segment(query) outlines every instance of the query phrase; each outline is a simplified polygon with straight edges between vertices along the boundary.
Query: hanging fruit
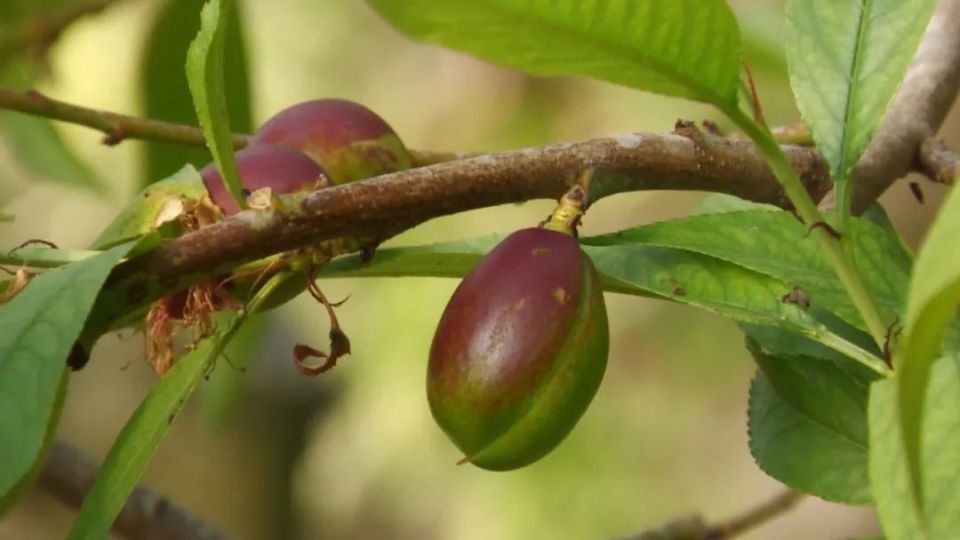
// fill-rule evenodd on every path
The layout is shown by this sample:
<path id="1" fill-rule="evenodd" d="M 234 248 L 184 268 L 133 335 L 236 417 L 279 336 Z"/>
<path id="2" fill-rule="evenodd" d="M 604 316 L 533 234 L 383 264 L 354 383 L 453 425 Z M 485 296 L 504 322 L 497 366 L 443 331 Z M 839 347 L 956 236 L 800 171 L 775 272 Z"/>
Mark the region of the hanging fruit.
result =
<path id="1" fill-rule="evenodd" d="M 598 390 L 606 365 L 609 340 L 607 317 L 599 277 L 589 257 L 581 250 L 574 233 L 584 206 L 585 194 L 578 186 L 566 195 L 545 225 L 512 233 L 490 252 L 459 285 L 443 313 L 431 347 L 427 381 L 428 398 L 431 410 L 439 425 L 465 455 L 464 461 L 488 470 L 507 470 L 523 467 L 545 456 L 569 434 Z"/>

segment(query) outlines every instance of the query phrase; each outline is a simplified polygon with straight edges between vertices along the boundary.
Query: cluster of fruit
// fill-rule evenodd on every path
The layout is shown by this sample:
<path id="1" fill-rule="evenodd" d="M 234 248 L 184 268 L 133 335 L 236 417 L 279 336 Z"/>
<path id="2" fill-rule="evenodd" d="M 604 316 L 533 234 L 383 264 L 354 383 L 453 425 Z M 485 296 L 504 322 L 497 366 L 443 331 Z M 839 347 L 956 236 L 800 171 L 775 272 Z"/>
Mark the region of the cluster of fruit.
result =
<path id="1" fill-rule="evenodd" d="M 323 99 L 298 104 L 282 111 L 271 118 L 257 130 L 247 147 L 235 153 L 242 185 L 249 193 L 268 186 L 275 194 L 286 194 L 369 178 L 411 167 L 411 158 L 403 143 L 391 127 L 379 116 L 362 105 L 345 100 Z M 236 213 L 240 208 L 226 190 L 215 165 L 211 163 L 200 172 L 212 200 L 226 214 Z"/>
<path id="2" fill-rule="evenodd" d="M 527 465 L 546 455 L 571 431 L 598 390 L 606 365 L 609 336 L 604 300 L 598 274 L 576 239 L 576 229 L 586 203 L 585 190 L 577 185 L 562 200 L 550 218 L 541 226 L 517 231 L 500 243 L 462 282 L 451 299 L 437 327 L 430 354 L 427 382 L 428 398 L 434 418 L 465 455 L 464 461 L 490 470 L 509 470 Z M 245 194 L 265 187 L 280 195 L 345 183 L 409 168 L 412 158 L 395 132 L 378 116 L 362 106 L 342 100 L 318 100 L 294 106 L 269 119 L 255 134 L 249 146 L 235 154 Z M 201 172 L 212 201 L 227 215 L 239 211 L 238 206 L 224 186 L 213 163 Z"/>
<path id="3" fill-rule="evenodd" d="M 235 154 L 238 173 L 247 205 L 253 208 L 274 205 L 274 196 L 314 190 L 394 172 L 411 167 L 410 154 L 392 128 L 374 112 L 354 102 L 337 99 L 322 99 L 295 105 L 273 116 L 257 130 L 246 147 Z M 166 374 L 175 361 L 173 337 L 181 328 L 194 330 L 194 342 L 213 333 L 212 317 L 213 311 L 238 306 L 269 279 L 281 273 L 284 281 L 260 308 L 268 309 L 282 304 L 306 290 L 325 306 L 330 319 L 330 353 L 302 344 L 293 347 L 295 364 L 304 374 L 315 375 L 332 368 L 339 357 L 350 353 L 350 342 L 339 327 L 333 307 L 314 282 L 314 269 L 330 257 L 330 246 L 326 243 L 254 263 L 231 275 L 218 276 L 163 298 L 151 305 L 146 315 L 146 338 L 147 362 L 160 375 Z M 226 187 L 214 162 L 201 169 L 199 179 L 188 173 L 180 183 L 176 177 L 153 186 L 143 193 L 146 201 L 154 195 L 164 220 L 176 218 L 181 230 L 189 231 L 240 211 L 240 206 Z M 365 247 L 364 239 L 353 239 L 356 247 Z M 309 362 L 309 358 L 321 358 L 321 363 Z M 103 247 L 104 241 L 100 238 L 97 247 Z M 169 203 L 173 210 L 162 209 Z"/>

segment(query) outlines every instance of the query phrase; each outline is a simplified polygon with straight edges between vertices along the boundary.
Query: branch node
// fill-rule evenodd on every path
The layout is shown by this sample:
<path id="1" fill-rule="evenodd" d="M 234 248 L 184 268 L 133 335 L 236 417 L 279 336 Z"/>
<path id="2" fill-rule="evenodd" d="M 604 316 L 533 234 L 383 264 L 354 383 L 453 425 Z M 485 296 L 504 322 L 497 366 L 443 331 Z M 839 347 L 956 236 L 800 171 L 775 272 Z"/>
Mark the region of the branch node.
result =
<path id="1" fill-rule="evenodd" d="M 674 126 L 674 134 L 690 139 L 698 146 L 703 146 L 705 143 L 704 133 L 698 128 L 695 122 L 689 120 L 677 119 Z"/>
<path id="2" fill-rule="evenodd" d="M 49 102 L 50 100 L 46 95 L 35 89 L 29 89 L 23 92 L 23 94 L 32 101 L 39 104 L 44 104 Z"/>
<path id="3" fill-rule="evenodd" d="M 127 130 L 123 124 L 117 123 L 111 128 L 107 130 L 101 140 L 102 144 L 112 147 L 117 145 L 127 138 Z"/>

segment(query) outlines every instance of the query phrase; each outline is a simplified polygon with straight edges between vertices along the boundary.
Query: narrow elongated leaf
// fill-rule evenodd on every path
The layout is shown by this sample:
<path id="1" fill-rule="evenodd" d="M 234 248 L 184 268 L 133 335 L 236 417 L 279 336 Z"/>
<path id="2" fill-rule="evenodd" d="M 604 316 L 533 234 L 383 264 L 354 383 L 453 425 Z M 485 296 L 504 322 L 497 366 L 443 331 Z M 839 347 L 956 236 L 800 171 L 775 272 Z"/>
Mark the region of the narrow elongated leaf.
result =
<path id="1" fill-rule="evenodd" d="M 819 150 L 829 164 L 837 192 L 837 208 L 843 217 L 849 214 L 849 173 L 882 120 L 911 60 L 936 4 L 935 0 L 790 0 L 787 5 L 788 38 L 787 55 L 791 82 L 800 112 L 811 132 Z"/>
<path id="2" fill-rule="evenodd" d="M 871 386 L 869 406 L 870 458 L 870 480 L 880 520 L 887 538 L 892 540 L 953 538 L 960 529 L 960 488 L 960 469 L 956 466 L 960 459 L 960 358 L 954 353 L 937 361 L 932 368 L 929 387 L 923 402 L 924 429 L 921 434 L 922 480 L 924 511 L 921 515 L 911 484 L 909 465 L 906 457 L 898 410 L 899 404 L 897 379 L 878 382 Z"/>
<path id="3" fill-rule="evenodd" d="M 47 423 L 46 432 L 39 452 L 30 471 L 23 475 L 15 485 L 0 496 L 0 515 L 5 514 L 7 510 L 16 504 L 20 499 L 30 491 L 43 467 L 54 440 L 61 416 L 69 380 L 69 372 L 65 369 L 61 377 L 54 400 L 51 416 Z"/>
<path id="4" fill-rule="evenodd" d="M 755 341 L 749 340 L 749 348 L 760 369 L 751 386 L 749 413 L 750 449 L 759 466 L 773 477 L 790 486 L 826 499 L 851 504 L 871 504 L 868 470 L 867 400 L 869 382 L 876 379 L 875 374 L 851 364 L 831 351 L 793 335 L 782 335 L 779 344 L 790 343 L 793 349 L 819 349 L 823 357 L 769 351 Z"/>
<path id="5" fill-rule="evenodd" d="M 183 67 L 189 43 L 200 29 L 199 13 L 201 5 L 195 0 L 169 0 L 160 6 L 149 31 L 139 74 L 144 113 L 148 117 L 179 123 L 191 124 L 196 122 L 196 113 L 187 83 Z M 251 118 L 250 89 L 241 2 L 227 16 L 224 47 L 224 87 L 229 89 L 230 94 L 226 104 L 230 125 L 234 131 L 248 132 L 252 129 Z M 176 145 L 146 144 L 143 186 L 169 175 L 188 162 L 198 168 L 211 161 L 209 151 Z"/>
<path id="6" fill-rule="evenodd" d="M 201 28 L 188 50 L 186 68 L 187 79 L 197 115 L 209 148 L 227 188 L 242 209 L 246 207 L 231 141 L 231 133 L 224 86 L 224 54 L 226 27 L 234 7 L 234 0 L 209 0 L 201 11 Z"/>
<path id="7" fill-rule="evenodd" d="M 367 0 L 370 5 L 400 30 L 417 39 L 468 52 L 482 59 L 537 75 L 581 75 L 649 91 L 719 104 L 732 105 L 736 103 L 740 54 L 739 33 L 734 16 L 722 0 L 409 0 L 402 2 L 391 0 Z"/>
<path id="8" fill-rule="evenodd" d="M 923 508 L 920 443 L 923 429 L 922 410 L 932 364 L 940 355 L 944 339 L 951 322 L 955 319 L 957 306 L 960 301 L 960 252 L 955 248 L 960 232 L 960 190 L 954 188 L 940 209 L 918 255 L 910 285 L 905 326 L 905 336 L 896 356 L 899 369 L 899 416 L 910 473 L 911 484 L 919 506 Z"/>
<path id="9" fill-rule="evenodd" d="M 197 348 L 179 360 L 151 391 L 124 427 L 104 461 L 101 471 L 87 495 L 68 537 L 72 539 L 97 539 L 106 537 L 125 500 L 136 485 L 185 402 L 210 368 L 214 355 L 216 339 L 207 339 L 200 343 Z"/>
<path id="10" fill-rule="evenodd" d="M 204 339 L 193 351 L 178 360 L 151 391 L 124 427 L 107 456 L 99 474 L 85 499 L 68 537 L 72 540 L 105 538 L 124 502 L 139 481 L 171 425 L 189 397 L 248 318 L 289 274 L 278 274 L 271 278 L 246 306 L 221 326 L 222 334 Z"/>
<path id="11" fill-rule="evenodd" d="M 877 361 L 868 351 L 836 335 L 799 306 L 783 301 L 783 296 L 790 292 L 792 286 L 778 279 L 712 257 L 689 251 L 636 244 L 598 246 L 583 245 L 584 251 L 590 256 L 599 272 L 605 290 L 621 293 L 664 298 L 712 311 L 739 321 L 774 326 L 802 334 L 868 364 Z M 412 276 L 463 277 L 499 241 L 500 237 L 490 236 L 465 241 L 404 248 L 391 248 L 378 251 L 372 263 L 365 263 L 355 256 L 340 258 L 330 263 L 321 270 L 325 275 L 359 277 Z"/>
<path id="12" fill-rule="evenodd" d="M 31 469 L 40 451 L 54 412 L 57 390 L 66 369 L 66 359 L 111 268 L 132 248 L 134 244 L 123 244 L 99 255 L 39 275 L 22 291 L 0 309 L 0 439 L 0 494 L 7 492 Z"/>
<path id="13" fill-rule="evenodd" d="M 701 215 L 662 222 L 597 237 L 583 239 L 587 245 L 612 245 L 632 243 L 680 248 L 712 256 L 802 287 L 813 305 L 826 309 L 859 328 L 865 329 L 865 325 L 837 275 L 803 225 L 791 214 L 781 211 L 748 210 Z M 912 259 L 895 233 L 863 220 L 854 220 L 851 225 L 854 253 L 859 268 L 884 318 L 892 323 L 902 311 Z"/>

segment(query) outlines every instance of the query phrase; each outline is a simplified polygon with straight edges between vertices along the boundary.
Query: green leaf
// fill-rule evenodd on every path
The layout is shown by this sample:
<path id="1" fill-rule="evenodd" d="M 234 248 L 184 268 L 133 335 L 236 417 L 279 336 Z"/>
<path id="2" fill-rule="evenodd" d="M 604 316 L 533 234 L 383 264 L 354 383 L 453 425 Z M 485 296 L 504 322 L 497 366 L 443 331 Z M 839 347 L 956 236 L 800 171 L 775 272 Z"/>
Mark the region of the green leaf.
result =
<path id="1" fill-rule="evenodd" d="M 740 39 L 736 21 L 728 6 L 720 0 L 409 0 L 402 2 L 391 0 L 367 0 L 370 5 L 400 30 L 417 39 L 464 51 L 485 60 L 541 76 L 581 75 L 658 93 L 731 106 L 736 105 L 740 59 Z"/>
<path id="2" fill-rule="evenodd" d="M 207 194 L 206 190 L 199 172 L 190 165 L 187 165 L 166 179 L 147 186 L 130 201 L 98 236 L 91 245 L 96 249 L 103 249 L 121 242 L 140 237 L 156 229 L 159 225 L 158 220 L 177 217 L 176 213 L 161 217 L 162 212 L 177 209 L 167 205 L 174 205 L 185 198 L 198 199 Z"/>
<path id="3" fill-rule="evenodd" d="M 187 80 L 198 118 L 207 142 L 227 189 L 234 197 L 241 209 L 246 207 L 231 141 L 231 132 L 224 88 L 224 48 L 226 28 L 234 7 L 234 0 L 209 0 L 201 11 L 201 28 L 188 50 L 186 66 Z"/>
<path id="4" fill-rule="evenodd" d="M 868 363 L 879 361 L 872 354 L 829 331 L 824 325 L 798 306 L 783 302 L 781 298 L 793 288 L 783 281 L 719 259 L 688 251 L 636 244 L 598 246 L 583 244 L 583 249 L 591 258 L 600 273 L 604 289 L 608 291 L 669 299 L 718 313 L 739 321 L 775 326 L 796 332 L 841 351 L 861 362 Z M 371 263 L 365 263 L 357 256 L 338 258 L 320 270 L 324 275 L 358 277 L 411 276 L 463 277 L 502 237 L 488 236 L 464 241 L 403 248 L 391 248 L 379 250 Z"/>
<path id="5" fill-rule="evenodd" d="M 924 428 L 922 410 L 932 364 L 940 355 L 945 335 L 956 314 L 956 308 L 960 300 L 960 252 L 955 248 L 960 228 L 960 191 L 954 187 L 938 212 L 919 253 L 910 284 L 905 323 L 905 337 L 896 352 L 898 371 L 900 404 L 898 408 L 913 493 L 921 510 L 923 509 L 920 442 Z"/>
<path id="6" fill-rule="evenodd" d="M 98 476 L 85 499 L 68 537 L 72 539 L 93 539 L 106 538 L 112 524 L 127 498 L 136 485 L 186 400 L 209 370 L 215 357 L 216 339 L 205 339 L 194 350 L 180 359 L 150 392 L 121 431 L 105 460 Z"/>
<path id="7" fill-rule="evenodd" d="M 787 5 L 787 56 L 791 82 L 799 109 L 821 153 L 830 166 L 837 193 L 837 208 L 845 226 L 850 204 L 849 173 L 880 124 L 912 58 L 936 4 L 936 0 L 790 0 Z"/>
<path id="8" fill-rule="evenodd" d="M 7 213 L 0 211 L 0 222 L 14 222 L 16 217 L 12 214 Z"/>
<path id="9" fill-rule="evenodd" d="M 698 215 L 653 224 L 606 235 L 583 239 L 584 243 L 592 245 L 643 244 L 678 248 L 712 256 L 802 287 L 810 298 L 811 305 L 828 310 L 858 328 L 867 329 L 858 311 L 835 272 L 803 225 L 790 212 L 758 210 Z M 903 307 L 912 257 L 895 233 L 863 220 L 854 220 L 850 231 L 857 265 L 883 317 L 892 323 L 899 315 Z"/>
<path id="10" fill-rule="evenodd" d="M 32 467 L 40 451 L 54 414 L 57 391 L 66 368 L 66 360 L 82 328 L 97 295 L 112 267 L 132 248 L 134 244 L 124 244 L 101 254 L 36 276 L 25 289 L 0 308 L 0 392 L 0 493 L 7 493 Z"/>
<path id="11" fill-rule="evenodd" d="M 953 538 L 960 529 L 960 488 L 960 470 L 957 466 L 960 461 L 960 357 L 954 354 L 934 362 L 930 376 L 930 384 L 923 403 L 924 428 L 921 434 L 922 478 L 925 524 L 918 510 L 919 506 L 913 491 L 898 412 L 898 382 L 896 378 L 875 383 L 871 387 L 869 404 L 870 458 L 870 480 L 880 520 L 887 538 L 891 540 Z"/>
<path id="12" fill-rule="evenodd" d="M 821 356 L 799 355 L 768 350 L 752 339 L 748 341 L 748 346 L 760 369 L 751 386 L 748 415 L 751 452 L 759 465 L 767 474 L 792 487 L 828 500 L 853 504 L 868 504 L 872 502 L 868 477 L 868 437 L 866 412 L 869 383 L 878 377 L 861 367 L 852 365 L 834 352 L 798 337 L 781 333 L 779 345 L 793 344 L 786 350 L 807 348 L 810 353 L 819 347 Z"/>
<path id="13" fill-rule="evenodd" d="M 153 19 L 140 65 L 140 90 L 144 104 L 143 111 L 147 117 L 185 124 L 196 123 L 196 114 L 183 67 L 189 43 L 200 29 L 199 4 L 196 0 L 169 0 L 162 4 Z M 230 89 L 230 98 L 226 103 L 231 128 L 237 131 L 248 132 L 252 129 L 250 87 L 241 4 L 227 14 L 224 49 L 224 87 Z M 199 168 L 212 160 L 207 150 L 175 145 L 150 144 L 145 147 L 143 186 L 165 177 L 187 162 Z"/>
<path id="14" fill-rule="evenodd" d="M 50 419 L 47 424 L 46 431 L 41 448 L 30 471 L 21 477 L 15 485 L 0 496 L 0 515 L 2 515 L 19 501 L 21 497 L 29 493 L 42 469 L 55 439 L 56 430 L 60 420 L 68 386 L 69 372 L 64 369 L 58 385 Z"/>
<path id="15" fill-rule="evenodd" d="M 135 487 L 183 405 L 204 377 L 214 367 L 214 363 L 251 314 L 255 312 L 266 298 L 291 274 L 281 273 L 272 277 L 244 308 L 223 325 L 222 334 L 202 340 L 195 349 L 178 360 L 170 371 L 165 374 L 144 400 L 121 431 L 103 464 L 100 473 L 88 493 L 68 537 L 72 540 L 105 538 L 111 526 L 129 494 Z"/>

